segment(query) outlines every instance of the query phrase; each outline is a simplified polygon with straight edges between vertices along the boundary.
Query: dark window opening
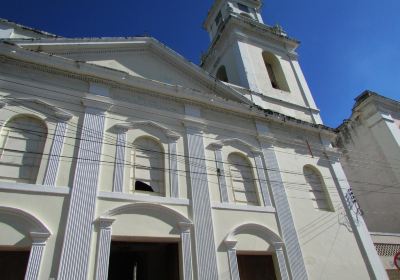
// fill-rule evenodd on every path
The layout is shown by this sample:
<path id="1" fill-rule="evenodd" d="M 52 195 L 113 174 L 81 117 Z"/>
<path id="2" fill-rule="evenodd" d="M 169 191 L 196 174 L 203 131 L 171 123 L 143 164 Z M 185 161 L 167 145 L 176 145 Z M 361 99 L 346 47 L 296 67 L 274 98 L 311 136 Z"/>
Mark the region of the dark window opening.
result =
<path id="1" fill-rule="evenodd" d="M 236 4 L 238 4 L 238 8 L 242 11 L 248 13 L 250 12 L 249 7 L 243 4 L 239 3 Z"/>
<path id="2" fill-rule="evenodd" d="M 135 181 L 135 190 L 140 191 L 154 192 L 153 188 L 149 185 L 141 181 Z"/>
<path id="3" fill-rule="evenodd" d="M 268 73 L 271 83 L 272 87 L 276 89 L 279 89 L 275 74 L 274 73 L 273 69 L 271 64 L 267 63 L 265 63 Z"/>
<path id="4" fill-rule="evenodd" d="M 179 258 L 178 243 L 142 243 L 120 242 L 113 241 L 111 244 L 110 253 L 108 280 L 179 280 Z"/>
<path id="5" fill-rule="evenodd" d="M 28 263 L 30 251 L 0 251 L 0 267 L 1 279 L 14 280 L 24 280 Z"/>
<path id="6" fill-rule="evenodd" d="M 215 20 L 216 25 L 219 26 L 219 24 L 220 24 L 222 20 L 222 16 L 221 12 L 219 12 L 216 17 Z"/>
<path id="7" fill-rule="evenodd" d="M 216 74 L 216 78 L 220 80 L 220 81 L 227 82 L 228 82 L 228 78 L 225 66 L 221 66 L 218 70 Z"/>
<path id="8" fill-rule="evenodd" d="M 276 280 L 276 277 L 273 260 L 272 256 L 268 255 L 238 255 L 237 258 L 239 270 L 240 280 Z"/>

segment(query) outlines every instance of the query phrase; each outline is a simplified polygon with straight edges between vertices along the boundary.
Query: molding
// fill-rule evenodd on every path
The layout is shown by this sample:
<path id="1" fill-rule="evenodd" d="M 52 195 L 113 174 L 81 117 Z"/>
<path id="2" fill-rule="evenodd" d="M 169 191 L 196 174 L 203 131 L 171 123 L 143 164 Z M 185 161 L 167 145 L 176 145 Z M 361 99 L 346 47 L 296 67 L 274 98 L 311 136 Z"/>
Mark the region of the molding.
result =
<path id="1" fill-rule="evenodd" d="M 133 203 L 127 204 L 111 209 L 104 213 L 101 217 L 105 218 L 109 218 L 126 213 L 132 210 L 138 209 L 151 210 L 157 210 L 158 213 L 169 214 L 169 216 L 175 218 L 176 222 L 178 223 L 182 222 L 190 224 L 192 224 L 192 221 L 179 212 L 173 209 L 163 205 L 159 204 L 149 203 L 144 203 L 140 202 L 138 203 Z"/>
<path id="2" fill-rule="evenodd" d="M 30 232 L 30 235 L 32 240 L 32 244 L 39 245 L 44 245 L 48 239 L 51 235 L 50 233 L 38 232 Z"/>
<path id="3" fill-rule="evenodd" d="M 244 146 L 248 149 L 254 154 L 262 154 L 262 151 L 254 146 L 244 141 L 237 138 L 233 138 L 229 139 L 226 139 L 218 141 L 219 142 L 212 143 L 206 147 L 212 149 L 217 149 L 222 148 L 222 147 L 227 145 L 236 143 L 240 145 Z"/>
<path id="4" fill-rule="evenodd" d="M 37 62 L 30 62 L 31 56 L 22 58 L 27 61 L 21 61 L 7 56 L 1 56 L 3 45 L 0 49 L 0 58 L 5 62 L 12 63 L 20 67 L 27 68 L 63 76 L 70 78 L 82 80 L 88 82 L 106 83 L 110 86 L 131 91 L 141 89 L 158 95 L 163 94 L 165 98 L 170 98 L 182 102 L 195 103 L 217 111 L 225 110 L 230 113 L 242 116 L 253 117 L 265 121 L 273 121 L 291 127 L 295 127 L 315 132 L 320 132 L 330 135 L 334 133 L 326 130 L 307 122 L 284 121 L 280 118 L 266 114 L 260 110 L 252 110 L 247 102 L 242 103 L 235 101 L 226 99 L 220 96 L 214 94 L 206 93 L 196 90 L 179 86 L 162 83 L 143 78 L 132 76 L 124 72 L 120 72 L 115 70 L 107 69 L 107 74 L 103 73 L 106 70 L 101 67 L 96 70 L 103 70 L 98 73 L 89 75 L 88 71 L 83 71 L 85 67 L 81 67 L 81 74 L 76 68 L 76 63 L 71 66 L 69 70 L 59 70 L 49 65 L 42 65 Z M 69 61 L 63 61 L 60 65 L 65 66 L 73 62 Z M 121 80 L 122 75 L 126 76 L 126 80 Z M 35 55 L 44 55 L 35 52 Z M 182 88 L 182 90 L 177 90 L 177 88 Z M 248 101 L 246 97 L 243 98 Z M 77 71 L 80 73 L 75 73 Z"/>
<path id="5" fill-rule="evenodd" d="M 108 97 L 95 95 L 91 94 L 87 94 L 81 101 L 82 105 L 89 108 L 94 108 L 103 111 L 107 111 L 111 109 L 111 108 L 114 104 L 112 99 Z"/>
<path id="6" fill-rule="evenodd" d="M 37 185 L 18 183 L 0 182 L 0 191 L 26 192 L 38 193 L 54 195 L 60 195 L 65 196 L 69 194 L 70 192 L 70 188 L 68 187 L 52 187 L 41 185 Z"/>
<path id="7" fill-rule="evenodd" d="M 103 199 L 107 199 L 121 201 L 144 202 L 154 203 L 158 203 L 170 205 L 176 205 L 189 206 L 190 204 L 190 200 L 188 199 L 176 198 L 162 197 L 156 196 L 151 196 L 132 194 L 123 193 L 111 192 L 99 192 L 98 197 Z"/>
<path id="8" fill-rule="evenodd" d="M 224 242 L 228 241 L 236 241 L 236 240 L 235 236 L 242 233 L 246 233 L 247 231 L 256 232 L 261 236 L 264 236 L 266 241 L 271 244 L 278 243 L 283 243 L 283 242 L 280 236 L 272 230 L 263 225 L 262 225 L 255 223 L 243 223 L 231 230 L 227 236 L 225 237 Z"/>
<path id="9" fill-rule="evenodd" d="M 391 233 L 375 232 L 370 232 L 371 235 L 376 236 L 389 236 L 400 237 L 400 233 Z"/>
<path id="10" fill-rule="evenodd" d="M 127 131 L 136 127 L 145 126 L 152 127 L 157 129 L 161 131 L 170 139 L 174 141 L 178 140 L 181 136 L 170 129 L 156 122 L 152 121 L 148 120 L 150 121 L 137 121 L 133 122 L 119 123 L 113 126 L 116 130 L 118 130 Z"/>
<path id="11" fill-rule="evenodd" d="M 241 205 L 239 205 L 231 203 L 225 203 L 213 202 L 212 204 L 212 208 L 214 209 L 227 210 L 241 211 L 250 212 L 269 213 L 276 213 L 276 211 L 274 207 L 270 206 L 262 207 L 264 206 Z"/>
<path id="12" fill-rule="evenodd" d="M 46 114 L 46 111 L 41 111 L 39 112 L 45 115 L 48 115 L 53 118 L 54 118 L 54 114 L 56 116 L 58 120 L 65 121 L 67 121 L 73 117 L 73 115 L 64 110 L 60 109 L 56 106 L 54 105 L 36 98 L 6 98 L 2 103 L 4 107 L 5 104 L 9 105 L 13 105 L 15 104 L 18 106 L 22 106 L 20 105 L 36 110 L 30 105 L 35 104 L 51 112 L 51 114 Z M 0 108 L 2 107 L 0 103 Z"/>
<path id="13" fill-rule="evenodd" d="M 42 239 L 44 236 L 48 236 L 45 238 L 47 238 L 52 234 L 47 225 L 31 214 L 19 208 L 3 206 L 0 206 L 0 213 L 5 213 L 11 215 L 16 216 L 20 218 L 35 228 L 34 230 L 30 232 L 32 238 L 39 237 L 40 235 Z"/>

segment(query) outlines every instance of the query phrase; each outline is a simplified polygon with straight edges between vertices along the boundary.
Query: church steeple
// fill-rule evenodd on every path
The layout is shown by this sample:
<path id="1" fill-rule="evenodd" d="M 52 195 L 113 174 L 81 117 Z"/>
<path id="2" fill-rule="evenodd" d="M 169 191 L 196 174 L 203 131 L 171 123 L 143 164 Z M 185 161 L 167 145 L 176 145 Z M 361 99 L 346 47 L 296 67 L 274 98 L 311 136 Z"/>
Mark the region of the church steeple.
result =
<path id="1" fill-rule="evenodd" d="M 262 1 L 254 0 L 216 0 L 214 4 L 210 10 L 206 19 L 204 23 L 204 27 L 208 32 L 212 41 L 218 33 L 219 29 L 221 29 L 224 23 L 229 16 L 242 16 L 253 20 L 258 22 L 263 23 L 262 17 L 260 11 Z"/>
<path id="2" fill-rule="evenodd" d="M 279 25 L 271 26 L 264 24 L 261 13 L 262 0 L 216 0 L 210 10 L 204 23 L 204 27 L 210 35 L 211 44 L 207 52 L 203 55 L 201 65 L 204 69 L 221 81 L 229 83 L 234 89 L 242 93 L 260 107 L 268 109 L 313 123 L 322 123 L 320 116 L 297 59 L 296 50 L 300 42 L 289 37 Z"/>

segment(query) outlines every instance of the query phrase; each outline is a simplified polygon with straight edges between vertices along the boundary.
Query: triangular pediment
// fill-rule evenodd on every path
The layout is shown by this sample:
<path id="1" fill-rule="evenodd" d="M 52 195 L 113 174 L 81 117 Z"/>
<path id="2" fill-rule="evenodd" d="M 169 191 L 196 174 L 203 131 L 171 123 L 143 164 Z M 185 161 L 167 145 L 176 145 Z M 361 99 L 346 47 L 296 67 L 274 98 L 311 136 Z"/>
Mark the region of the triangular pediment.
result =
<path id="1" fill-rule="evenodd" d="M 87 63 L 121 72 L 122 79 L 124 74 L 171 85 L 178 85 L 183 87 L 193 89 L 205 93 L 215 94 L 232 101 L 249 104 L 248 100 L 242 95 L 212 77 L 206 72 L 198 66 L 188 61 L 178 54 L 153 38 L 143 37 L 135 37 L 131 38 L 111 38 L 89 39 L 55 39 L 47 40 L 31 43 L 19 43 L 19 45 L 25 48 L 50 54 L 68 59 Z"/>

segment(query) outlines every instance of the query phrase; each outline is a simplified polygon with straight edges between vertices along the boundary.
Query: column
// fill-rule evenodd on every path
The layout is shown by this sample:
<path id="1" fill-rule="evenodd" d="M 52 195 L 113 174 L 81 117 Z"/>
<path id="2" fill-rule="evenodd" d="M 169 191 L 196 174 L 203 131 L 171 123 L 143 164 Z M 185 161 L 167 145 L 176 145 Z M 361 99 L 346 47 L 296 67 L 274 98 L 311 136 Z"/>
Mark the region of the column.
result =
<path id="1" fill-rule="evenodd" d="M 34 280 L 39 279 L 39 272 L 43 253 L 46 243 L 47 240 L 50 235 L 49 233 L 43 233 L 31 232 L 32 245 L 28 262 L 27 270 L 25 276 L 25 280 Z"/>
<path id="2" fill-rule="evenodd" d="M 86 106 L 82 128 L 73 184 L 71 190 L 68 213 L 58 275 L 58 280 L 85 280 L 87 276 L 92 232 L 93 232 L 93 222 L 95 211 L 100 164 L 105 121 L 105 112 L 112 104 L 110 99 L 104 97 L 96 96 L 96 100 L 87 98 L 83 101 Z"/>
<path id="3" fill-rule="evenodd" d="M 178 198 L 179 196 L 179 182 L 177 160 L 177 142 L 179 138 L 179 136 L 172 135 L 168 135 L 169 143 L 168 142 L 169 152 L 169 160 L 170 168 L 169 172 L 170 178 L 170 196 L 174 198 Z"/>
<path id="4" fill-rule="evenodd" d="M 350 187 L 343 169 L 339 161 L 339 155 L 331 155 L 328 156 L 330 163 L 330 167 L 335 184 L 337 186 L 338 192 L 343 204 L 351 226 L 363 257 L 370 275 L 371 279 L 388 279 L 388 276 L 380 259 L 377 253 L 374 245 L 366 225 L 362 216 L 357 214 L 350 210 L 347 204 L 345 196 L 346 193 Z"/>
<path id="5" fill-rule="evenodd" d="M 57 122 L 55 130 L 52 144 L 50 152 L 48 159 L 48 163 L 46 171 L 44 176 L 44 180 L 43 184 L 49 186 L 55 186 L 60 162 L 60 158 L 64 142 L 66 130 L 67 130 L 67 120 L 62 120 Z"/>
<path id="6" fill-rule="evenodd" d="M 237 256 L 236 247 L 237 241 L 231 241 L 225 240 L 225 244 L 227 249 L 229 265 L 230 268 L 231 280 L 240 280 L 240 278 L 237 260 Z"/>
<path id="7" fill-rule="evenodd" d="M 218 278 L 216 251 L 213 228 L 211 206 L 208 182 L 203 139 L 203 133 L 201 124 L 196 122 L 189 121 L 185 122 L 186 128 L 190 180 L 190 188 L 192 201 L 192 212 L 194 227 L 195 242 L 197 258 L 196 257 L 197 279 L 208 280 L 217 280 Z"/>
<path id="8" fill-rule="evenodd" d="M 287 280 L 291 279 L 289 277 L 288 270 L 286 264 L 285 254 L 284 251 L 284 245 L 282 242 L 278 242 L 273 244 L 274 248 L 275 248 L 275 252 L 278 263 L 279 268 L 281 277 L 281 280 Z"/>
<path id="9" fill-rule="evenodd" d="M 254 157 L 256 165 L 256 168 L 258 176 L 260 186 L 263 200 L 264 206 L 272 206 L 272 205 L 268 189 L 268 183 L 266 179 L 265 171 L 262 159 L 262 153 L 260 152 L 253 152 Z"/>
<path id="10" fill-rule="evenodd" d="M 264 156 L 268 168 L 267 173 L 268 175 L 272 193 L 274 198 L 279 224 L 283 239 L 286 245 L 288 259 L 293 279 L 308 279 L 307 273 L 305 267 L 303 256 L 301 251 L 298 237 L 286 192 L 280 173 L 280 169 L 273 145 L 262 141 L 261 143 Z"/>
<path id="11" fill-rule="evenodd" d="M 101 217 L 99 220 L 98 248 L 97 252 L 96 267 L 96 280 L 107 280 L 108 276 L 109 258 L 110 252 L 111 238 L 112 230 L 111 226 L 115 219 Z"/>
<path id="12" fill-rule="evenodd" d="M 260 143 L 262 148 L 262 152 L 264 156 L 265 162 L 267 169 L 267 175 L 269 180 L 277 214 L 278 223 L 283 240 L 285 244 L 287 254 L 288 264 L 290 266 L 291 278 L 297 280 L 308 279 L 304 261 L 300 246 L 299 240 L 293 219 L 288 199 L 282 179 L 278 162 L 273 141 L 269 136 L 270 132 L 268 127 L 264 124 L 256 122 L 256 126 Z"/>
<path id="13" fill-rule="evenodd" d="M 229 199 L 227 189 L 226 179 L 225 174 L 223 162 L 222 153 L 222 145 L 216 144 L 213 145 L 215 155 L 217 171 L 219 187 L 221 199 L 222 204 L 223 203 L 229 203 Z"/>
<path id="14" fill-rule="evenodd" d="M 114 177 L 113 192 L 123 192 L 124 180 L 125 159 L 126 143 L 126 133 L 128 128 L 120 126 L 122 127 L 116 127 L 117 133 L 116 147 L 115 162 Z"/>
<path id="15" fill-rule="evenodd" d="M 191 230 L 192 224 L 188 223 L 180 222 L 182 223 L 179 223 L 181 242 L 181 253 L 182 257 L 183 275 L 183 280 L 192 280 L 192 273 L 193 275 L 192 266 L 192 262 L 191 241 Z"/>

